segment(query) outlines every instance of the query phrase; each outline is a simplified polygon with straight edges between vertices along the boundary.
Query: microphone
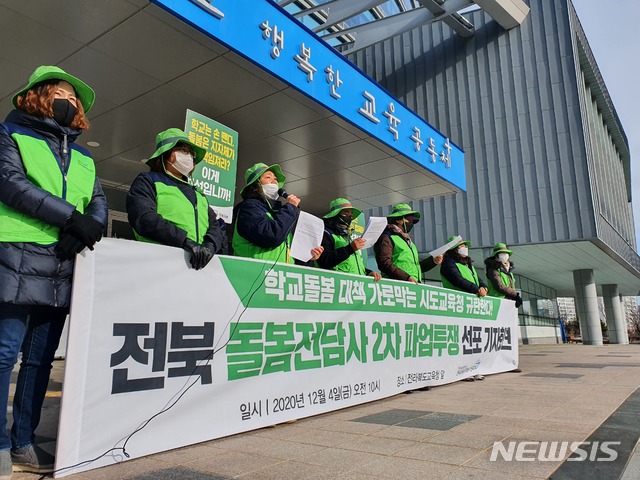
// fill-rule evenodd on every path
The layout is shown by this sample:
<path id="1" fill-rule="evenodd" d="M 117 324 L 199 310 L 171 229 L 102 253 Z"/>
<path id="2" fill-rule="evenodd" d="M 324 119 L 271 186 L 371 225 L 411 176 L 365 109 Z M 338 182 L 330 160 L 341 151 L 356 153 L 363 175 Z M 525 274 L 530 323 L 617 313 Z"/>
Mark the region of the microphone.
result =
<path id="1" fill-rule="evenodd" d="M 286 200 L 289 196 L 289 194 L 282 188 L 281 187 L 278 191 L 278 195 L 284 199 Z M 298 208 L 300 208 L 299 203 L 299 199 L 298 202 L 298 203 L 293 204 Z M 282 202 L 282 201 L 280 202 L 285 203 L 287 202 Z"/>

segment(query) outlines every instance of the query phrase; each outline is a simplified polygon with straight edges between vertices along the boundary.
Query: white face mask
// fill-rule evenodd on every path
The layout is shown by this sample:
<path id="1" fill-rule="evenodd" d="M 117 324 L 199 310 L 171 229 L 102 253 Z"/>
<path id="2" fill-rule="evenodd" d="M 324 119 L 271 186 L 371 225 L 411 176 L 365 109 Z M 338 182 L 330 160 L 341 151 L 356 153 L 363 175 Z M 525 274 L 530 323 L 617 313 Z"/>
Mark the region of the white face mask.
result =
<path id="1" fill-rule="evenodd" d="M 467 257 L 468 255 L 468 248 L 465 246 L 463 246 L 458 249 L 458 254 L 463 257 Z"/>
<path id="2" fill-rule="evenodd" d="M 178 172 L 188 177 L 194 168 L 194 159 L 190 154 L 178 151 L 174 153 L 175 157 L 175 161 L 172 165 Z"/>
<path id="3" fill-rule="evenodd" d="M 498 256 L 499 261 L 506 264 L 508 262 L 509 258 L 509 254 L 505 253 L 499 253 Z"/>
<path id="4" fill-rule="evenodd" d="M 262 184 L 262 189 L 265 196 L 270 199 L 276 201 L 279 197 L 278 191 L 279 189 L 279 185 L 277 184 Z"/>

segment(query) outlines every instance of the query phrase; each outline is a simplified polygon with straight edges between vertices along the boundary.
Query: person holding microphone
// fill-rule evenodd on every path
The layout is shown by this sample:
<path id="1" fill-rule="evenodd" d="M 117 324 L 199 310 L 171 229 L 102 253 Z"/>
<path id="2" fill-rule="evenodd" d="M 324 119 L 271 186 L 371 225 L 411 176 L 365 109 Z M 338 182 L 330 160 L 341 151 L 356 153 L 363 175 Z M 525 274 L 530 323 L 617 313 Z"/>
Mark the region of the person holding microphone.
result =
<path id="1" fill-rule="evenodd" d="M 290 249 L 292 238 L 292 232 L 299 215 L 299 209 L 300 199 L 295 195 L 285 193 L 282 188 L 286 179 L 279 165 L 275 164 L 256 163 L 245 172 L 245 184 L 240 193 L 243 200 L 234 207 L 234 213 L 235 225 L 232 246 L 236 256 L 266 260 L 278 263 L 294 263 L 294 259 L 290 255 Z M 316 260 L 322 252 L 322 247 L 318 246 L 312 250 L 312 260 Z M 278 199 L 286 196 L 285 203 L 280 203 Z"/>

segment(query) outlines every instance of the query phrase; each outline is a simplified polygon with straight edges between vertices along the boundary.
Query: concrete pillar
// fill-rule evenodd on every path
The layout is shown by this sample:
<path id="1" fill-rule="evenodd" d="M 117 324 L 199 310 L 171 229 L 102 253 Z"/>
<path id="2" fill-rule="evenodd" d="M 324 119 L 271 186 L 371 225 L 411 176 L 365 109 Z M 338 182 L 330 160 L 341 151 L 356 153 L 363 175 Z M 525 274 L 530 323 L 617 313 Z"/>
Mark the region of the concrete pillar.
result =
<path id="1" fill-rule="evenodd" d="M 600 324 L 599 312 L 597 298 L 597 293 L 593 270 L 589 269 L 573 271 L 574 283 L 576 291 L 576 311 L 580 324 L 582 341 L 584 345 L 602 345 L 603 341 L 602 332 Z"/>
<path id="2" fill-rule="evenodd" d="M 624 317 L 622 310 L 622 304 L 619 293 L 617 284 L 602 285 L 602 290 L 609 336 L 609 340 L 611 344 L 628 344 L 629 342 L 627 330 Z"/>

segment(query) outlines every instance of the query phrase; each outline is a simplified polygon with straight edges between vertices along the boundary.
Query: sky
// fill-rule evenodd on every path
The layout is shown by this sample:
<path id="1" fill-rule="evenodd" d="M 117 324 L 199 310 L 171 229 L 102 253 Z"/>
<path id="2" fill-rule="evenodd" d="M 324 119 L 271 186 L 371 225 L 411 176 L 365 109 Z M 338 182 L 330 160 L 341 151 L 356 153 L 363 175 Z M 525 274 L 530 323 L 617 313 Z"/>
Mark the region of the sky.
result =
<path id="1" fill-rule="evenodd" d="M 640 241 L 640 92 L 637 85 L 640 78 L 640 62 L 637 55 L 640 47 L 640 36 L 638 30 L 638 21 L 640 17 L 640 0 L 617 0 L 613 1 L 593 0 L 572 0 L 583 28 L 628 140 L 631 155 L 632 193 L 636 239 L 636 252 Z"/>

